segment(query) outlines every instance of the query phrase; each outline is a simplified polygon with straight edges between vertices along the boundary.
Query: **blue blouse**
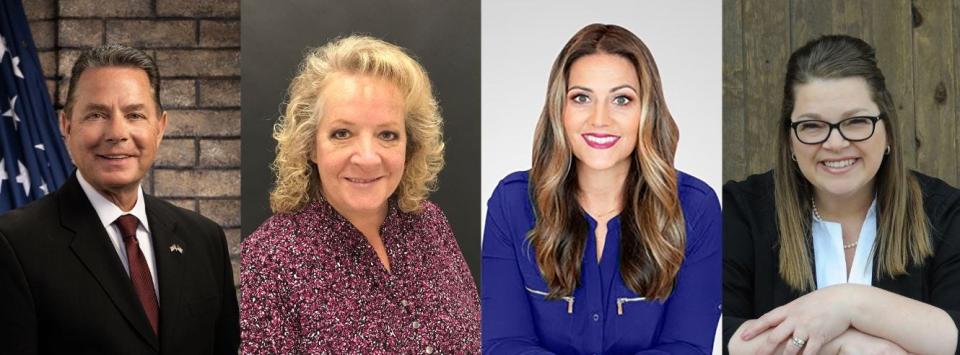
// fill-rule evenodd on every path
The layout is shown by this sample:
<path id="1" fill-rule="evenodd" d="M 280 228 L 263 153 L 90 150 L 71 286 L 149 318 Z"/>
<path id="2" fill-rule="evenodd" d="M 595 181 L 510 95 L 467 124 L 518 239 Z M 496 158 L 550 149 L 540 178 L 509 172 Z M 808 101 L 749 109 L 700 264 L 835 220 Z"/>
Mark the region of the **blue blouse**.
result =
<path id="1" fill-rule="evenodd" d="M 584 213 L 590 227 L 581 268 L 580 283 L 573 296 L 555 300 L 544 299 L 548 288 L 537 267 L 535 253 L 526 236 L 534 226 L 535 219 L 528 191 L 529 172 L 516 172 L 501 180 L 489 201 L 483 241 L 481 298 L 482 348 L 484 354 L 706 354 L 711 352 L 721 304 L 721 214 L 717 196 L 707 184 L 689 175 L 679 173 L 679 194 L 686 225 L 686 243 L 685 256 L 672 293 L 665 302 L 647 300 L 627 289 L 619 273 L 620 216 L 610 219 L 600 263 L 596 259 L 595 221 Z"/>

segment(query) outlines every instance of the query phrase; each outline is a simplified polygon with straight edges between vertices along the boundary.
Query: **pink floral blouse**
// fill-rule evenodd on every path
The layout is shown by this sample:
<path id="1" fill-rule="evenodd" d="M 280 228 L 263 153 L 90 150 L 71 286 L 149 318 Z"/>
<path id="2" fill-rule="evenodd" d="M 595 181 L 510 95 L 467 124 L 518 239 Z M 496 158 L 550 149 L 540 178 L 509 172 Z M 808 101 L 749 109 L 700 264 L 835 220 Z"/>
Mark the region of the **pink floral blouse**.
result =
<path id="1" fill-rule="evenodd" d="M 241 292 L 241 354 L 346 353 L 384 353 L 399 354 L 478 353 L 480 349 L 480 322 L 478 293 L 474 282 L 444 214 L 435 204 L 426 201 L 420 213 L 404 213 L 391 200 L 388 215 L 381 229 L 381 236 L 390 261 L 391 273 L 385 270 L 372 248 L 360 232 L 324 200 L 312 202 L 299 212 L 273 215 L 242 243 Z"/>

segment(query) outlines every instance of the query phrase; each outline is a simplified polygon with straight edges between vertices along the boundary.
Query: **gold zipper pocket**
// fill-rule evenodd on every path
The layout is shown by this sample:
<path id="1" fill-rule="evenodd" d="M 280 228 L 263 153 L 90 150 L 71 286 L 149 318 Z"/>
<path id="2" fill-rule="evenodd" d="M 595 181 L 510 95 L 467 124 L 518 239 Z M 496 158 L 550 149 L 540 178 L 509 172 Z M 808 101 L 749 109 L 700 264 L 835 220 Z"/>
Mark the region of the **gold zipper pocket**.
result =
<path id="1" fill-rule="evenodd" d="M 618 316 L 619 316 L 623 314 L 623 305 L 624 303 L 633 302 L 643 301 L 647 299 L 644 297 L 635 297 L 633 298 L 617 298 L 617 312 Z"/>
<path id="2" fill-rule="evenodd" d="M 567 313 L 572 315 L 573 311 L 574 301 L 574 297 L 570 296 L 560 297 L 567 302 Z M 529 288 L 530 287 L 524 287 L 528 292 L 546 297 L 548 293 L 541 291 Z"/>

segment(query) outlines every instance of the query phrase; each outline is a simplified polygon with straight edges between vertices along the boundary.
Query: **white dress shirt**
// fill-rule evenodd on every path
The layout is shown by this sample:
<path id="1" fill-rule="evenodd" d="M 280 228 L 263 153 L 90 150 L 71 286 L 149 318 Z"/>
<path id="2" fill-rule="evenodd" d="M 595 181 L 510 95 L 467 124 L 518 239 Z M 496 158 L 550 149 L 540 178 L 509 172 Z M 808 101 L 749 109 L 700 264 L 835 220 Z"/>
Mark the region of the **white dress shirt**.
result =
<path id="1" fill-rule="evenodd" d="M 142 188 L 138 185 L 137 200 L 132 210 L 125 212 L 112 202 L 108 200 L 90 185 L 77 169 L 77 176 L 80 184 L 85 194 L 93 206 L 128 275 L 129 275 L 129 264 L 125 246 L 119 228 L 114 222 L 122 215 L 130 214 L 136 217 L 139 222 L 136 232 L 136 237 L 151 274 L 157 299 L 159 302 L 159 291 L 152 240 L 148 221 L 145 210 L 144 198 Z"/>
<path id="2" fill-rule="evenodd" d="M 860 229 L 860 233 L 848 278 L 846 271 L 846 261 L 843 247 L 842 228 L 840 223 L 822 220 L 814 215 L 812 226 L 813 247 L 814 251 L 817 289 L 844 283 L 853 283 L 867 285 L 872 285 L 873 261 L 873 248 L 877 230 L 876 211 L 876 199 L 874 199 L 870 206 L 864 221 Z"/>

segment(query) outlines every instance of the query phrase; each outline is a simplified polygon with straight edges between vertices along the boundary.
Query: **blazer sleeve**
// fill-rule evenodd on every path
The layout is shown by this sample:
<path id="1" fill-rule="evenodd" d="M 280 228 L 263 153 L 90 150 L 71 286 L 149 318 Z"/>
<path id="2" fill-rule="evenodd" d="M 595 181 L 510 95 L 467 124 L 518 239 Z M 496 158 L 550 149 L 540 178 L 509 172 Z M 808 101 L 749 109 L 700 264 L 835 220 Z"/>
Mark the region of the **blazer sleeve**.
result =
<path id="1" fill-rule="evenodd" d="M 694 212 L 685 216 L 688 229 L 686 252 L 685 258 L 677 276 L 675 288 L 667 301 L 657 344 L 652 348 L 641 351 L 636 354 L 709 354 L 712 350 L 714 337 L 720 314 L 721 296 L 720 266 L 721 262 L 721 219 L 719 202 L 714 192 L 708 188 L 700 197 L 692 202 Z"/>
<path id="2" fill-rule="evenodd" d="M 286 285 L 286 278 L 292 275 L 282 265 L 283 257 L 276 254 L 275 250 L 281 247 L 273 234 L 281 232 L 269 228 L 265 230 L 258 230 L 243 242 L 240 277 L 241 283 L 240 317 L 241 339 L 241 354 L 279 354 L 298 353 L 297 341 L 300 327 L 291 320 L 292 308 L 287 300 Z"/>
<path id="3" fill-rule="evenodd" d="M 33 301 L 25 275 L 15 251 L 4 234 L 0 231 L 0 354 L 38 354 L 38 324 Z"/>
<path id="4" fill-rule="evenodd" d="M 722 346 L 724 353 L 728 353 L 727 345 L 738 328 L 747 320 L 752 318 L 754 266 L 753 253 L 753 239 L 750 233 L 743 208 L 738 202 L 737 196 L 738 192 L 731 182 L 724 187 L 723 232 L 724 238 L 723 255 L 723 342 Z"/>
<path id="5" fill-rule="evenodd" d="M 219 319 L 217 321 L 215 353 L 220 354 L 237 354 L 240 341 L 239 314 L 235 284 L 234 283 L 232 266 L 229 251 L 223 230 L 218 225 L 218 239 L 220 246 L 223 263 L 221 310 Z"/>
<path id="6" fill-rule="evenodd" d="M 481 301 L 482 343 L 482 353 L 487 354 L 553 354 L 540 346 L 534 327 L 532 313 L 525 292 L 521 274 L 514 250 L 514 244 L 517 238 L 511 234 L 506 208 L 498 187 L 489 201 L 482 246 Z"/>
<path id="7" fill-rule="evenodd" d="M 930 304 L 943 309 L 950 316 L 958 330 L 960 330 L 960 199 L 956 195 L 951 204 L 945 208 L 941 218 L 940 229 L 943 240 L 935 254 L 931 265 L 930 298 Z M 959 338 L 955 353 L 960 355 L 960 340 Z"/>

